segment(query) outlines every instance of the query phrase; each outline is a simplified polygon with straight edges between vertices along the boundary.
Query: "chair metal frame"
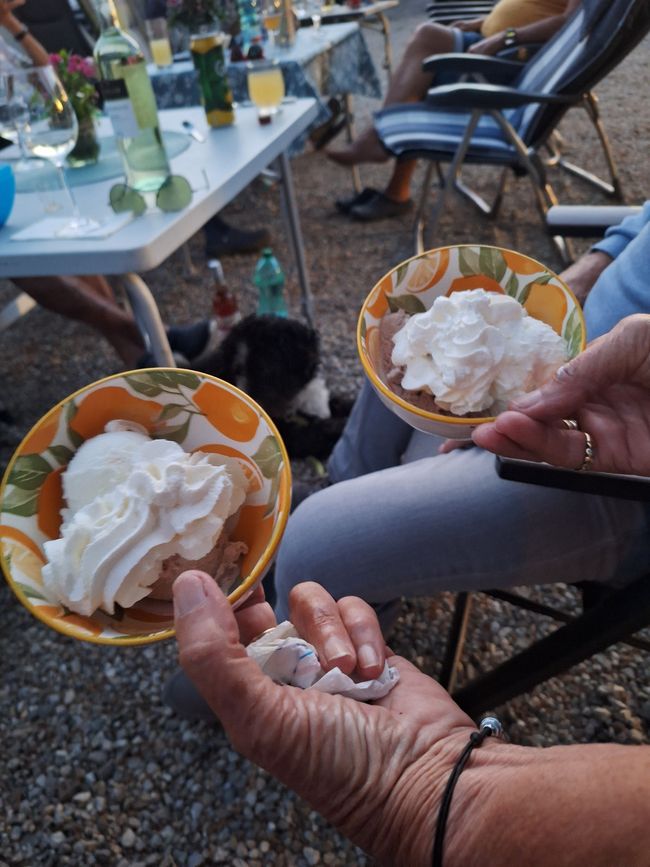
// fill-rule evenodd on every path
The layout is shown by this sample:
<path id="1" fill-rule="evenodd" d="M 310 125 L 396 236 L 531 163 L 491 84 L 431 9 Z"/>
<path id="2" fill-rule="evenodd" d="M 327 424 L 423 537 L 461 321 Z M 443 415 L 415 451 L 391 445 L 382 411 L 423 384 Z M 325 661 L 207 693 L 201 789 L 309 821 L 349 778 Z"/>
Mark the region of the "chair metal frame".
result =
<path id="1" fill-rule="evenodd" d="M 437 171 L 440 187 L 437 201 L 429 216 L 429 227 L 434 225 L 451 190 L 457 190 L 485 215 L 493 217 L 498 213 L 510 168 L 517 175 L 527 174 L 533 184 L 535 202 L 544 222 L 549 208 L 557 204 L 557 197 L 548 179 L 549 166 L 558 166 L 610 196 L 623 200 L 621 181 L 592 86 L 614 68 L 650 29 L 650 11 L 644 0 L 619 1 L 608 6 L 602 3 L 590 13 L 579 8 L 562 30 L 527 64 L 478 55 L 450 54 L 429 58 L 422 66 L 426 71 L 450 73 L 461 80 L 458 84 L 430 88 L 425 104 L 388 107 L 377 114 L 377 128 L 388 149 L 398 158 L 425 158 L 430 161 L 416 210 L 413 235 L 416 252 L 424 250 L 425 214 L 433 173 Z M 581 107 L 587 112 L 602 148 L 610 177 L 605 179 L 563 158 L 555 128 L 571 107 Z M 466 187 L 460 176 L 465 162 L 502 166 L 504 170 L 491 204 Z M 482 116 L 489 116 L 498 127 L 507 149 L 491 153 L 473 150 L 472 134 Z M 469 119 L 464 131 L 458 130 L 459 141 L 452 152 L 443 134 L 437 147 L 435 135 L 436 109 L 449 113 L 463 112 Z M 523 122 L 524 141 L 509 119 L 510 110 L 537 105 L 538 109 Z M 553 84 L 554 53 L 562 56 L 567 45 L 567 72 L 556 72 L 557 84 Z M 400 111 L 417 118 L 413 134 L 409 129 L 400 137 Z M 570 244 L 557 235 L 555 241 L 564 261 L 572 259 Z M 427 135 L 425 128 L 429 108 L 431 112 L 433 135 Z M 434 164 L 440 161 L 450 163 L 445 175 Z M 417 123 L 421 125 L 423 137 L 418 141 Z M 532 91 L 526 81 L 539 81 Z"/>
<path id="2" fill-rule="evenodd" d="M 466 636 L 473 594 L 465 591 L 457 594 L 439 681 L 469 715 L 476 716 L 485 710 L 492 709 L 619 642 L 650 653 L 650 640 L 634 636 L 636 632 L 650 626 L 650 570 L 621 589 L 590 581 L 574 582 L 582 594 L 583 613 L 575 617 L 562 610 L 508 590 L 480 591 L 488 596 L 550 618 L 563 624 L 560 628 L 512 657 L 494 669 L 478 676 L 460 689 L 456 689 L 457 674 Z M 633 477 L 581 474 L 534 465 L 534 473 L 528 473 L 525 462 L 502 462 L 497 458 L 500 475 L 516 480 L 581 490 L 587 495 L 598 494 L 648 502 L 650 498 L 650 481 Z"/>

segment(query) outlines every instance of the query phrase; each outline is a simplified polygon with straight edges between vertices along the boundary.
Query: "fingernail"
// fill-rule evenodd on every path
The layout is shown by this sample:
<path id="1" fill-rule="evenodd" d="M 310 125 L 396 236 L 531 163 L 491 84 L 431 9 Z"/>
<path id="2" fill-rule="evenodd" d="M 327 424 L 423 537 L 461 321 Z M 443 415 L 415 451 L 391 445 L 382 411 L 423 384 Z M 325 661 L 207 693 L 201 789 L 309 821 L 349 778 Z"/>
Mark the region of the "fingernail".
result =
<path id="1" fill-rule="evenodd" d="M 526 394 L 512 402 L 511 407 L 517 409 L 529 409 L 539 402 L 541 395 L 541 390 L 537 389 Z"/>
<path id="2" fill-rule="evenodd" d="M 368 644 L 364 644 L 358 649 L 357 656 L 358 666 L 362 668 L 368 668 L 377 666 L 381 662 L 373 646 Z"/>
<path id="3" fill-rule="evenodd" d="M 325 655 L 328 661 L 331 662 L 350 656 L 349 648 L 339 638 L 331 638 L 326 641 L 324 648 Z"/>
<path id="4" fill-rule="evenodd" d="M 205 603 L 207 598 L 202 581 L 198 576 L 189 574 L 182 576 L 182 580 L 177 580 L 174 586 L 174 607 L 175 615 L 179 617 L 187 615 Z"/>

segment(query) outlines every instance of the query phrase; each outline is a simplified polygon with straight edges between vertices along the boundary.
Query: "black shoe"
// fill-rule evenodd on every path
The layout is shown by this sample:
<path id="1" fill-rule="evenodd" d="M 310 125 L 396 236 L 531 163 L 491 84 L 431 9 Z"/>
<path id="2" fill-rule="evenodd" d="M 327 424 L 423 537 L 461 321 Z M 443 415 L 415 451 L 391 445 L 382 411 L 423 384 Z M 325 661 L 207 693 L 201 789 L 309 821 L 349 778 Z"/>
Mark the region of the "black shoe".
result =
<path id="1" fill-rule="evenodd" d="M 335 205 L 338 211 L 343 214 L 349 214 L 351 209 L 356 206 L 364 204 L 375 196 L 380 194 L 379 191 L 372 188 L 365 188 L 359 193 L 357 193 L 353 196 L 346 199 L 342 199 L 336 200 Z"/>
<path id="2" fill-rule="evenodd" d="M 172 351 L 180 353 L 190 361 L 202 354 L 208 344 L 211 333 L 210 322 L 207 318 L 188 325 L 178 326 L 169 326 L 166 330 L 168 340 Z"/>
<path id="3" fill-rule="evenodd" d="M 361 204 L 353 205 L 349 211 L 349 216 L 358 221 L 368 222 L 400 216 L 409 212 L 413 206 L 412 199 L 402 202 L 391 199 L 381 192 L 377 192 L 374 196 Z"/>
<path id="4" fill-rule="evenodd" d="M 183 326 L 171 326 L 166 329 L 167 338 L 176 364 L 180 367 L 188 367 L 192 361 L 200 356 L 208 345 L 211 334 L 210 320 L 204 319 L 191 324 Z M 145 351 L 134 365 L 134 369 L 148 368 L 157 366 L 151 351 Z"/>
<path id="5" fill-rule="evenodd" d="M 239 229 L 229 225 L 217 216 L 207 222 L 204 227 L 206 244 L 205 248 L 206 258 L 219 258 L 226 255 L 241 254 L 259 251 L 270 245 L 271 239 L 270 232 L 267 228 L 248 231 Z"/>

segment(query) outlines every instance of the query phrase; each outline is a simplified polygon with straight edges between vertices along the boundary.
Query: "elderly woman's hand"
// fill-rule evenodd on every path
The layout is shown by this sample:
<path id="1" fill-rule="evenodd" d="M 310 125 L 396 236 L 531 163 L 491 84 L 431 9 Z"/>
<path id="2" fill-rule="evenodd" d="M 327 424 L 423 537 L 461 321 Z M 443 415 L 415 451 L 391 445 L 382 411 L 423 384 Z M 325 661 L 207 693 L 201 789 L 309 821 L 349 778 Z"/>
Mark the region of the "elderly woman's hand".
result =
<path id="1" fill-rule="evenodd" d="M 480 426 L 471 435 L 477 445 L 501 455 L 521 459 L 547 462 L 561 467 L 579 468 L 584 460 L 586 439 L 583 431 L 589 432 L 595 453 L 590 468 L 595 471 L 650 475 L 650 316 L 638 314 L 624 319 L 608 333 L 592 343 L 586 351 L 562 367 L 550 382 L 510 405 L 512 410 L 499 415 L 493 423 Z M 581 430 L 568 430 L 562 419 L 576 419 Z"/>
<path id="2" fill-rule="evenodd" d="M 374 611 L 363 601 L 350 597 L 336 602 L 318 585 L 309 582 L 293 589 L 290 600 L 292 621 L 301 635 L 315 646 L 326 671 L 337 665 L 348 674 L 356 670 L 364 680 L 379 675 L 386 659 L 400 670 L 400 683 L 384 698 L 371 705 L 319 692 L 278 685 L 270 680 L 247 655 L 243 645 L 276 622 L 260 591 L 235 613 L 212 579 L 200 572 L 186 572 L 174 584 L 174 603 L 181 664 L 221 721 L 235 748 L 300 794 L 351 839 L 382 862 L 414 866 L 430 864 L 438 803 L 451 768 L 475 726 L 439 685 L 402 658 L 391 655 L 384 643 Z M 452 820 L 447 832 L 446 851 L 452 864 L 452 853 L 465 843 Z M 458 793 L 459 802 L 474 795 Z M 463 806 L 455 801 L 458 816 Z"/>

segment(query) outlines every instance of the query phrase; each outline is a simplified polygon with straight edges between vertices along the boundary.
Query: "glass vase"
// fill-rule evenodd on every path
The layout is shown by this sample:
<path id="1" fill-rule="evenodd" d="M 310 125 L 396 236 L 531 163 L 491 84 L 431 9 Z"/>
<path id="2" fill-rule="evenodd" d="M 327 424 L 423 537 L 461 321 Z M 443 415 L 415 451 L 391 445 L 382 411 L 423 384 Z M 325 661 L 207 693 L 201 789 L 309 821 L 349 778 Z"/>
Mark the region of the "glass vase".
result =
<path id="1" fill-rule="evenodd" d="M 95 125 L 93 118 L 86 118 L 79 121 L 79 131 L 77 141 L 74 148 L 67 157 L 67 163 L 72 167 L 80 167 L 97 163 L 99 158 L 100 148 Z"/>

